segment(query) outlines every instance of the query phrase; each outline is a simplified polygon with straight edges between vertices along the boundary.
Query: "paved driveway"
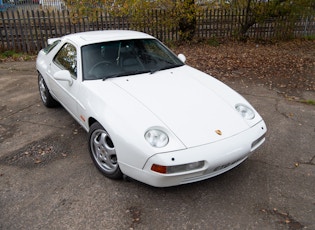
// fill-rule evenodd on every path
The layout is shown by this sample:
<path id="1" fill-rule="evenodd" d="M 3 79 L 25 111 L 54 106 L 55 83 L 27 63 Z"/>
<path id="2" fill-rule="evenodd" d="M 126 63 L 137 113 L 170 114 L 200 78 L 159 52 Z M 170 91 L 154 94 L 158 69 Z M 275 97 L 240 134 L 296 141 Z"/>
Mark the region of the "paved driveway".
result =
<path id="1" fill-rule="evenodd" d="M 68 114 L 63 108 L 47 109 L 40 102 L 37 87 L 37 79 L 34 62 L 17 62 L 13 63 L 0 63 L 0 221 L 0 229 L 303 229 L 315 229 L 315 106 L 289 100 L 259 85 L 251 86 L 238 82 L 226 82 L 233 88 L 240 92 L 251 102 L 264 118 L 268 127 L 267 141 L 259 150 L 240 166 L 220 176 L 200 182 L 182 186 L 167 188 L 154 188 L 135 181 L 115 181 L 107 179 L 98 172 L 88 154 L 86 133 Z M 304 98 L 315 100 L 315 93 L 305 92 Z"/>

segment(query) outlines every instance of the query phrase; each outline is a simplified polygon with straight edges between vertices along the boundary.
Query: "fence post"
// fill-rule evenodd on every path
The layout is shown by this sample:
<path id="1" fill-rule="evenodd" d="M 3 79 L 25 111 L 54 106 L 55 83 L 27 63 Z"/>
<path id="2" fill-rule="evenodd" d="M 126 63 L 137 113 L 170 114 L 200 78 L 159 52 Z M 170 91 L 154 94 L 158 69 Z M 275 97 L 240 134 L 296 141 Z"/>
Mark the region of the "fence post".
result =
<path id="1" fill-rule="evenodd" d="M 4 36 L 2 33 L 1 36 L 1 40 L 3 49 L 5 46 L 5 42 L 3 38 L 5 36 L 6 44 L 9 44 L 9 42 L 7 30 L 6 24 L 3 12 L 1 10 L 0 13 L 2 21 L 2 25 L 4 29 Z"/>
<path id="2" fill-rule="evenodd" d="M 34 50 L 35 51 L 34 43 L 33 30 L 31 21 L 29 13 L 29 11 L 26 11 L 26 17 L 28 21 L 28 26 L 29 34 L 27 34 L 27 36 L 29 39 L 29 51 L 31 54 Z M 23 11 L 23 15 L 24 17 L 24 13 Z"/>

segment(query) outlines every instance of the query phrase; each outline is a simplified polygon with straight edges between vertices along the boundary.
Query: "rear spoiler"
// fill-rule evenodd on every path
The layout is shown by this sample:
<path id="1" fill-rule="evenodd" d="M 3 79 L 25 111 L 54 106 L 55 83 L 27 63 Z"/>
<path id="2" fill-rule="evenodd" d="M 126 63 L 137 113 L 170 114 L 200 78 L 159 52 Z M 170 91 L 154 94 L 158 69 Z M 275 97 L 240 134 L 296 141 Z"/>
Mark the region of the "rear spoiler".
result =
<path id="1" fill-rule="evenodd" d="M 48 44 L 49 45 L 53 44 L 55 41 L 60 40 L 60 38 L 50 38 L 47 40 Z"/>

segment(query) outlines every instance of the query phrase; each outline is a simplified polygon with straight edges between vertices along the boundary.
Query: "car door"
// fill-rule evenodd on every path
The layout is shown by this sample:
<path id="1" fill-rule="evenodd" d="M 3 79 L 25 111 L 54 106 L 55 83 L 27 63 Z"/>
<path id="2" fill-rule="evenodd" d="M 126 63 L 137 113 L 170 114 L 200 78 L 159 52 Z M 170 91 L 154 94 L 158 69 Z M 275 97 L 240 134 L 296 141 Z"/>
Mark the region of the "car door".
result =
<path id="1" fill-rule="evenodd" d="M 79 91 L 80 86 L 80 82 L 78 79 L 78 67 L 77 62 L 78 56 L 77 58 L 78 53 L 76 47 L 70 43 L 65 43 L 55 56 L 49 65 L 47 72 L 50 76 L 50 80 L 51 90 L 54 95 L 57 99 L 69 112 L 73 116 L 77 118 L 77 95 Z M 69 71 L 71 76 L 70 81 L 55 78 L 55 74 L 63 70 Z"/>

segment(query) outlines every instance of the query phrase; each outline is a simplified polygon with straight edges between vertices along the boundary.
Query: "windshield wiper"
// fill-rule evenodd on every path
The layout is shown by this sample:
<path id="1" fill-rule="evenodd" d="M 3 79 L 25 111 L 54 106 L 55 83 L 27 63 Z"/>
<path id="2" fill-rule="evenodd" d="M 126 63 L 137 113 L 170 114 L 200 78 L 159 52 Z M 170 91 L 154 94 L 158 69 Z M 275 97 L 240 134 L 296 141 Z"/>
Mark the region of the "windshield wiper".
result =
<path id="1" fill-rule="evenodd" d="M 163 70 L 174 68 L 182 66 L 184 64 L 173 64 L 175 65 L 165 66 L 161 66 L 151 70 L 150 73 L 150 74 L 154 74 L 156 72 Z"/>
<path id="2" fill-rule="evenodd" d="M 122 77 L 130 75 L 142 74 L 143 73 L 150 72 L 146 70 L 138 70 L 136 71 L 131 71 L 119 73 L 112 74 L 112 75 L 105 76 L 101 79 L 104 81 L 107 79 L 112 78 Z"/>
<path id="3" fill-rule="evenodd" d="M 150 70 L 150 74 L 154 74 L 154 73 L 159 71 L 163 69 L 163 67 L 160 67 Z"/>
<path id="4" fill-rule="evenodd" d="M 106 76 L 105 75 L 102 79 L 104 82 L 106 79 L 119 77 L 120 75 L 121 74 L 116 74 L 118 73 Z"/>

